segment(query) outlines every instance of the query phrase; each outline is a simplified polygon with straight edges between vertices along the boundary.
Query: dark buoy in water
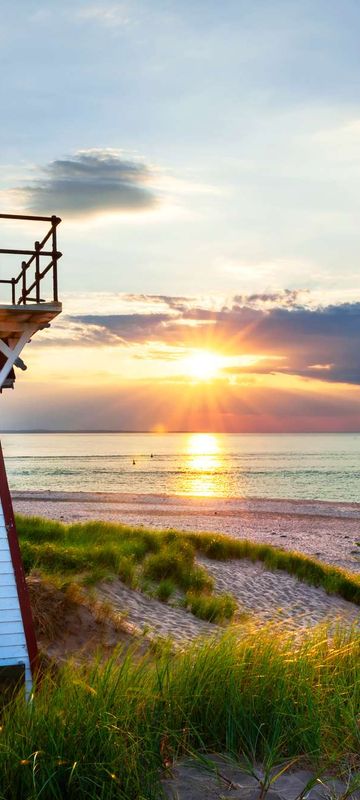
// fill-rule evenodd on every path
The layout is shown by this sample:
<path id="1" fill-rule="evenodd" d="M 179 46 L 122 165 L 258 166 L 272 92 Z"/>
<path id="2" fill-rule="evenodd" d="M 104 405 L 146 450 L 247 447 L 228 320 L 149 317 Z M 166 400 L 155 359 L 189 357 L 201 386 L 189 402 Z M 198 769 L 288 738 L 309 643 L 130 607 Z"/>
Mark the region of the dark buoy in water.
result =
<path id="1" fill-rule="evenodd" d="M 154 457 L 153 454 L 152 452 L 150 457 L 153 458 Z"/>

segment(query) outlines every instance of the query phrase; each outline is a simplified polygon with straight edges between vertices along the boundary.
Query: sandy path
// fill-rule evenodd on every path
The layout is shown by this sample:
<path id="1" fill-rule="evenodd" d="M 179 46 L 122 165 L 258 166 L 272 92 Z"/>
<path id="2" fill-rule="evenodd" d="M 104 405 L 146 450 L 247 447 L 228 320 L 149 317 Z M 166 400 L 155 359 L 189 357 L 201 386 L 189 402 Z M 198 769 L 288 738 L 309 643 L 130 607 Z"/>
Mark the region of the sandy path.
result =
<path id="1" fill-rule="evenodd" d="M 257 780 L 242 769 L 240 764 L 232 763 L 227 759 L 221 757 L 208 754 L 206 763 L 212 764 L 213 769 L 204 769 L 204 764 L 199 760 L 184 759 L 173 766 L 168 777 L 164 778 L 162 782 L 166 797 L 170 800 L 224 800 L 257 800 L 260 796 L 260 788 Z M 276 779 L 267 795 L 268 800 L 296 800 L 303 795 L 310 800 L 326 800 L 339 798 L 346 796 L 347 784 L 345 780 L 341 780 L 333 776 L 321 775 L 321 781 L 316 782 L 305 792 L 307 786 L 315 777 L 311 771 L 303 769 L 288 770 Z M 354 791 L 351 796 L 353 800 L 360 800 L 360 791 Z M 263 772 L 258 765 L 257 770 L 259 776 L 263 777 Z"/>
<path id="2" fill-rule="evenodd" d="M 360 571 L 360 549 L 355 545 L 360 539 L 360 503 L 334 503 L 319 501 L 300 501 L 257 499 L 234 499 L 171 497 L 156 495 L 103 494 L 79 492 L 13 492 L 15 511 L 26 514 L 34 514 L 70 522 L 91 519 L 99 519 L 164 529 L 172 527 L 184 530 L 212 530 L 233 536 L 277 545 L 287 549 L 296 549 L 325 561 L 356 571 Z"/>
<path id="3" fill-rule="evenodd" d="M 235 560 L 224 562 L 213 561 L 203 558 L 201 562 L 215 579 L 216 590 L 220 592 L 230 592 L 238 599 L 239 606 L 255 615 L 262 621 L 268 622 L 273 620 L 294 626 L 305 627 L 336 618 L 342 619 L 347 622 L 360 624 L 360 607 L 335 596 L 327 594 L 323 589 L 300 582 L 297 578 L 280 571 L 270 571 L 261 564 L 243 560 L 239 562 Z"/>
<path id="4" fill-rule="evenodd" d="M 163 637 L 171 637 L 178 641 L 188 640 L 214 632 L 214 626 L 197 618 L 180 608 L 174 608 L 139 592 L 129 589 L 119 581 L 114 581 L 110 583 L 105 583 L 98 587 L 98 594 L 101 600 L 109 601 L 114 609 L 126 615 L 126 620 L 141 631 L 150 632 Z"/>
<path id="5" fill-rule="evenodd" d="M 267 570 L 260 564 L 256 564 L 246 561 L 214 562 L 202 557 L 201 562 L 215 578 L 216 591 L 233 593 L 239 604 L 239 610 L 247 611 L 261 623 L 275 621 L 289 628 L 298 627 L 307 627 L 322 622 L 338 619 L 351 624 L 360 624 L 360 608 L 340 598 L 325 594 L 325 590 L 301 583 L 294 577 L 278 571 L 274 572 Z M 124 614 L 129 622 L 141 631 L 150 629 L 154 634 L 166 637 L 170 636 L 179 641 L 190 640 L 197 637 L 214 633 L 218 627 L 200 620 L 180 608 L 174 608 L 126 587 L 119 580 L 101 585 L 98 590 L 101 599 L 109 601 L 114 608 Z"/>

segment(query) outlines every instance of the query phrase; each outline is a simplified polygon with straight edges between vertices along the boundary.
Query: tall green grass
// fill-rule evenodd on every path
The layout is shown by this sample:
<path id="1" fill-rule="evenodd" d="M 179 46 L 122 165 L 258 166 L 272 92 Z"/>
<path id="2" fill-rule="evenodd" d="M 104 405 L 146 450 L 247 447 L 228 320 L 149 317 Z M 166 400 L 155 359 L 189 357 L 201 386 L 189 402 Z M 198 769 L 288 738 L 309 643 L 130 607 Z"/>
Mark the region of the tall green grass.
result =
<path id="1" fill-rule="evenodd" d="M 272 759 L 274 763 L 297 757 L 316 768 L 330 765 L 333 769 L 359 766 L 360 738 L 359 718 L 360 698 L 360 634 L 354 630 L 339 630 L 331 636 L 323 627 L 300 639 L 271 628 L 258 631 L 249 628 L 238 635 L 235 631 L 218 640 L 199 643 L 174 656 L 167 651 L 154 658 L 134 659 L 129 653 L 120 663 L 115 657 L 105 665 L 64 666 L 56 677 L 47 674 L 30 704 L 19 697 L 8 706 L 2 716 L 0 738 L 0 796 L 6 800 L 101 799 L 152 800 L 159 797 L 159 778 L 162 766 L 179 756 L 196 751 L 229 753 L 240 761 L 244 756 L 252 763 Z"/>
<path id="2" fill-rule="evenodd" d="M 264 563 L 268 568 L 283 570 L 310 584 L 323 587 L 329 594 L 336 594 L 360 606 L 360 576 L 321 562 L 304 554 L 246 540 L 233 539 L 224 535 L 209 533 L 188 533 L 176 531 L 158 531 L 101 522 L 89 522 L 80 524 L 66 525 L 35 517 L 17 516 L 17 522 L 23 558 L 26 571 L 36 568 L 61 581 L 80 576 L 87 582 L 95 582 L 104 577 L 118 575 L 131 586 L 141 585 L 149 579 L 157 583 L 169 579 L 179 588 L 186 591 L 212 592 L 213 581 L 205 569 L 197 566 L 195 560 L 197 554 L 220 560 L 235 559 L 248 559 Z"/>
<path id="3" fill-rule="evenodd" d="M 177 589 L 183 594 L 190 592 L 193 600 L 186 605 L 195 615 L 216 622 L 220 622 L 233 616 L 237 607 L 235 600 L 229 601 L 229 596 L 213 595 L 214 581 L 204 568 L 195 563 L 196 550 L 192 542 L 174 532 L 163 533 L 104 523 L 93 522 L 68 526 L 39 518 L 18 517 L 17 522 L 25 571 L 38 570 L 61 585 L 76 579 L 86 585 L 93 584 L 107 578 L 118 577 L 131 588 L 139 588 L 156 596 L 164 602 L 168 601 Z"/>

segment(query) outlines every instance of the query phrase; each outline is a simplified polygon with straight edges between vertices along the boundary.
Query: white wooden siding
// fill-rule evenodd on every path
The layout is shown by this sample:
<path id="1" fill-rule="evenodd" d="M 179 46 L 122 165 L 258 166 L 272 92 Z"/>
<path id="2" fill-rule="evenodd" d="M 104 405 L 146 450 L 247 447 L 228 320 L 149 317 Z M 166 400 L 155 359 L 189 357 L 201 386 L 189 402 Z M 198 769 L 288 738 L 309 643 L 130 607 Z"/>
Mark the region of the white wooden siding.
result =
<path id="1" fill-rule="evenodd" d="M 27 691 L 31 690 L 31 675 L 29 658 L 17 590 L 14 571 L 11 559 L 2 506 L 0 500 L 0 667 L 20 663 L 25 665 L 25 676 Z"/>

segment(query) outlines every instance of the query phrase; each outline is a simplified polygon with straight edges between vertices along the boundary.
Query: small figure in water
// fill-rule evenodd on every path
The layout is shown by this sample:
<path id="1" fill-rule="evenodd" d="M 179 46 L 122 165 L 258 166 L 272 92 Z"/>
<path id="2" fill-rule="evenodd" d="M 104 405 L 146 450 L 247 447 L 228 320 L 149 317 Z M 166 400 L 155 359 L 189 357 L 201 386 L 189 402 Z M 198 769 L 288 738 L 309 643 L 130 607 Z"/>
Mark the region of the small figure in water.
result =
<path id="1" fill-rule="evenodd" d="M 150 457 L 153 458 L 153 454 L 152 452 Z"/>
<path id="2" fill-rule="evenodd" d="M 136 463 L 134 458 L 133 461 L 133 465 L 137 464 Z"/>

